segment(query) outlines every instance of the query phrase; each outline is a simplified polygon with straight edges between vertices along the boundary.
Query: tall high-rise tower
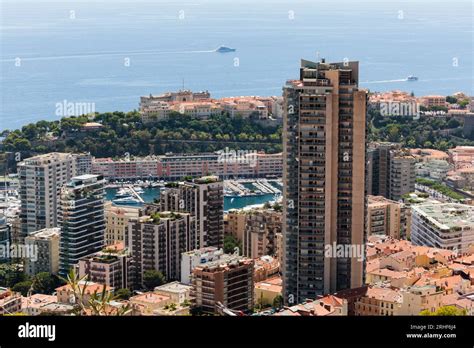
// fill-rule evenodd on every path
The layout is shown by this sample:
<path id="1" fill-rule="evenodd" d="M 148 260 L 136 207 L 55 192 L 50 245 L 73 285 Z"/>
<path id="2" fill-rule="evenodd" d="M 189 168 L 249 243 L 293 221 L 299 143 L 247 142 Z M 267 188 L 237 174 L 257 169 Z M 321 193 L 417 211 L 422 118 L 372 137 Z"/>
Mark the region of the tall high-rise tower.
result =
<path id="1" fill-rule="evenodd" d="M 284 296 L 287 303 L 295 303 L 337 290 L 362 286 L 364 278 L 364 262 L 356 252 L 365 246 L 365 212 L 366 116 L 366 92 L 358 89 L 359 62 L 330 63 L 301 60 L 300 80 L 289 80 L 283 90 L 285 108 L 283 132 L 284 182 L 284 212 L 283 217 L 284 239 Z M 338 250 L 355 252 L 341 254 Z"/>
<path id="2" fill-rule="evenodd" d="M 49 154 L 40 155 L 29 158 L 18 164 L 21 205 L 21 238 L 23 239 L 30 233 L 46 228 L 56 227 L 58 224 L 58 213 L 61 187 L 65 184 L 76 174 L 76 163 L 73 155 L 65 153 L 47 153 Z"/>
<path id="3" fill-rule="evenodd" d="M 67 275 L 71 268 L 77 264 L 81 258 L 91 255 L 102 250 L 104 246 L 105 223 L 104 212 L 105 181 L 102 176 L 86 174 L 85 175 L 73 177 L 70 182 L 63 186 L 61 193 L 61 204 L 59 218 L 59 224 L 61 228 L 60 241 L 60 267 L 59 271 L 62 276 Z"/>

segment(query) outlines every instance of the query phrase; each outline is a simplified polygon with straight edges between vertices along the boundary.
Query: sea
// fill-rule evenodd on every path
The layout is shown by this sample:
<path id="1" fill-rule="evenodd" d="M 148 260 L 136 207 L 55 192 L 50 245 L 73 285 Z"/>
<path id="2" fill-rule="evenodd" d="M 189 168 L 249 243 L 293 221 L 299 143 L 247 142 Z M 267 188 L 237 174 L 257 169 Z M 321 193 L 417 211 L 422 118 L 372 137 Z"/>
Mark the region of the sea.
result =
<path id="1" fill-rule="evenodd" d="M 137 110 L 140 96 L 181 89 L 208 90 L 213 97 L 252 95 L 280 95 L 286 80 L 298 77 L 300 59 L 335 61 L 356 60 L 360 62 L 360 86 L 373 91 L 400 89 L 420 95 L 435 94 L 447 95 L 460 91 L 473 95 L 473 13 L 471 0 L 185 0 L 67 0 L 0 0 L 0 130 L 20 128 L 28 123 L 43 120 L 54 120 L 80 110 L 103 112 Z M 213 52 L 221 45 L 237 49 L 229 53 Z M 419 81 L 407 82 L 408 75 L 416 75 Z M 73 105 L 73 109 L 60 106 Z"/>

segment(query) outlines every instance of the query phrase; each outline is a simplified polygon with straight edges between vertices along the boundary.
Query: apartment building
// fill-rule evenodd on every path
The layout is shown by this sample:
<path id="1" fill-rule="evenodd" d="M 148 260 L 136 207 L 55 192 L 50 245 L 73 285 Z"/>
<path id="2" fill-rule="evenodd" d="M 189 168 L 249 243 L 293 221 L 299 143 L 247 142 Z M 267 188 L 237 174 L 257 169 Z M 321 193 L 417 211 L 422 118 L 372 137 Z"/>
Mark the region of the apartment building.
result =
<path id="1" fill-rule="evenodd" d="M 224 206 L 223 183 L 217 176 L 208 176 L 190 181 L 180 182 L 175 185 L 161 192 L 160 197 L 160 209 L 163 211 L 169 211 L 184 212 L 192 214 L 195 218 L 196 228 L 195 240 L 192 243 L 192 249 L 197 249 L 210 246 L 218 248 L 223 248 L 224 230 Z"/>
<path id="2" fill-rule="evenodd" d="M 246 212 L 246 219 L 242 242 L 242 254 L 251 258 L 257 258 L 266 255 L 274 255 L 276 248 L 276 234 L 281 233 L 282 231 L 282 213 L 271 209 L 259 209 Z"/>
<path id="3" fill-rule="evenodd" d="M 156 294 L 170 297 L 172 302 L 178 304 L 182 304 L 187 301 L 187 302 L 191 302 L 192 300 L 191 296 L 192 286 L 180 283 L 178 281 L 174 281 L 157 287 L 156 286 L 153 292 Z"/>
<path id="4" fill-rule="evenodd" d="M 46 228 L 58 227 L 58 214 L 61 188 L 76 174 L 76 162 L 73 154 L 63 153 L 49 153 L 26 159 L 18 164 L 17 169 L 18 169 L 20 190 L 21 206 L 21 234 L 20 239 L 22 240 L 30 233 Z"/>
<path id="5" fill-rule="evenodd" d="M 73 177 L 67 185 L 65 185 L 61 192 L 61 210 L 59 223 L 61 227 L 60 248 L 60 274 L 64 276 L 68 273 L 71 268 L 78 263 L 81 258 L 91 255 L 101 250 L 104 246 L 105 223 L 104 212 L 104 208 L 105 182 L 102 176 L 93 175 L 92 174 Z"/>
<path id="6" fill-rule="evenodd" d="M 14 292 L 7 288 L 0 287 L 0 315 L 4 315 L 9 314 L 20 312 L 22 304 L 21 297 L 21 293 Z"/>
<path id="7" fill-rule="evenodd" d="M 342 244 L 361 245 L 365 243 L 365 190 L 366 112 L 367 92 L 358 88 L 359 68 L 358 62 L 331 63 L 302 60 L 299 80 L 288 81 L 283 90 L 284 101 L 283 150 L 284 166 L 283 170 L 284 196 L 283 228 L 285 253 L 284 270 L 284 297 L 286 301 L 293 299 L 295 303 L 300 303 L 307 299 L 342 289 L 361 286 L 363 282 L 363 263 L 352 257 L 344 258 L 330 258 L 324 256 L 325 245 Z"/>
<path id="8" fill-rule="evenodd" d="M 3 250 L 6 250 L 7 248 L 11 243 L 11 230 L 9 225 L 7 222 L 7 218 L 1 212 L 0 214 L 0 248 L 3 248 Z M 0 260 L 7 259 L 6 255 L 0 255 Z"/>
<path id="9" fill-rule="evenodd" d="M 115 289 L 130 288 L 132 285 L 129 279 L 131 268 L 131 259 L 127 249 L 116 250 L 109 248 L 90 256 L 85 257 L 79 260 L 78 265 L 78 273 L 80 277 L 87 276 L 87 280 L 100 284 L 106 285 Z"/>
<path id="10" fill-rule="evenodd" d="M 251 258 L 257 258 L 264 255 L 274 255 L 276 252 L 276 235 L 282 233 L 282 212 L 271 209 L 260 208 L 262 209 L 242 210 L 232 210 L 226 213 L 224 220 L 224 226 L 225 234 L 233 236 L 242 242 L 242 254 Z"/>
<path id="11" fill-rule="evenodd" d="M 181 283 L 186 284 L 191 284 L 191 277 L 193 269 L 198 266 L 198 265 L 217 260 L 224 254 L 222 249 L 219 249 L 215 247 L 204 247 L 206 248 L 197 249 L 189 251 L 182 253 L 181 258 Z"/>
<path id="12" fill-rule="evenodd" d="M 71 304 L 71 299 L 72 299 L 78 302 L 81 300 L 74 295 L 79 291 L 82 295 L 82 302 L 81 302 L 84 306 L 89 307 L 92 296 L 101 296 L 104 289 L 107 294 L 113 294 L 114 289 L 108 286 L 84 280 L 81 281 L 79 281 L 77 285 L 78 289 L 73 289 L 70 284 L 63 285 L 55 289 L 58 304 Z"/>
<path id="13" fill-rule="evenodd" d="M 245 211 L 243 210 L 232 209 L 227 212 L 224 216 L 224 235 L 231 235 L 235 238 L 241 241 L 244 239 L 244 234 L 246 225 L 247 215 Z"/>
<path id="14" fill-rule="evenodd" d="M 144 157 L 123 158 L 115 160 L 111 158 L 94 158 L 92 164 L 92 174 L 101 175 L 108 179 L 130 179 L 147 178 L 151 177 L 156 178 L 158 177 L 158 168 L 159 158 L 155 156 L 148 156 Z"/>
<path id="15" fill-rule="evenodd" d="M 421 311 L 427 310 L 432 313 L 439 309 L 443 304 L 444 290 L 438 286 L 430 285 L 426 285 L 422 286 L 414 286 L 399 290 L 402 296 L 402 301 L 399 313 L 401 315 L 419 315 Z"/>
<path id="16" fill-rule="evenodd" d="M 469 168 L 463 168 L 453 172 L 450 172 L 448 177 L 446 179 L 446 183 L 451 186 L 457 188 L 472 191 L 474 191 L 474 166 Z"/>
<path id="17" fill-rule="evenodd" d="M 367 188 L 368 194 L 375 195 L 379 195 L 394 200 L 400 200 L 403 195 L 414 191 L 415 187 L 416 172 L 415 168 L 416 158 L 407 151 L 409 150 L 401 149 L 400 144 L 394 143 L 370 143 L 367 154 L 368 158 L 367 175 Z"/>
<path id="18" fill-rule="evenodd" d="M 401 203 L 388 199 L 382 196 L 373 196 L 369 195 L 368 197 L 366 230 L 367 236 L 374 235 L 385 235 L 397 239 L 406 238 L 410 236 L 411 228 L 411 212 L 410 208 Z"/>
<path id="19" fill-rule="evenodd" d="M 259 151 L 256 155 L 257 159 L 255 168 L 254 169 L 254 177 L 259 177 L 278 178 L 282 176 L 283 168 L 282 153 L 268 154 Z"/>
<path id="20" fill-rule="evenodd" d="M 355 304 L 355 316 L 388 316 L 399 315 L 402 302 L 402 297 L 398 290 L 387 287 L 369 286 L 364 296 L 360 297 Z"/>
<path id="21" fill-rule="evenodd" d="M 105 219 L 106 223 L 105 230 L 105 245 L 112 245 L 118 242 L 126 242 L 126 233 L 128 226 L 129 221 L 136 219 L 142 214 L 140 208 L 135 207 L 123 206 L 116 206 L 109 202 L 105 202 Z"/>
<path id="22" fill-rule="evenodd" d="M 199 265 L 194 269 L 192 278 L 193 290 L 192 296 L 195 298 L 195 305 L 200 308 L 205 312 L 214 313 L 218 312 L 216 305 L 219 303 L 232 310 L 243 311 L 249 311 L 253 309 L 254 299 L 253 268 L 253 260 L 236 255 L 225 255 L 218 260 Z"/>
<path id="23" fill-rule="evenodd" d="M 416 172 L 416 176 L 422 177 L 426 177 L 438 181 L 443 181 L 446 177 L 451 169 L 451 165 L 446 160 L 434 159 L 424 162 L 419 162 L 415 164 Z"/>
<path id="24" fill-rule="evenodd" d="M 389 174 L 388 197 L 389 198 L 396 201 L 401 200 L 403 195 L 414 192 L 416 176 L 415 165 L 416 159 L 406 151 L 391 151 L 390 154 Z"/>
<path id="25" fill-rule="evenodd" d="M 427 95 L 429 96 L 424 96 L 420 98 L 419 99 L 422 105 L 428 108 L 435 107 L 447 107 L 446 96 L 436 95 Z"/>
<path id="26" fill-rule="evenodd" d="M 25 258 L 25 271 L 28 275 L 33 276 L 38 273 L 43 272 L 47 272 L 53 274 L 57 274 L 59 270 L 59 258 L 60 236 L 60 228 L 49 228 L 30 233 L 25 239 L 25 244 L 36 249 L 36 260 L 29 258 Z"/>
<path id="27" fill-rule="evenodd" d="M 22 312 L 30 316 L 35 316 L 40 315 L 44 313 L 43 307 L 50 305 L 57 304 L 57 297 L 54 295 L 37 294 L 33 294 L 30 296 L 22 298 Z"/>
<path id="28" fill-rule="evenodd" d="M 449 161 L 454 165 L 454 170 L 465 168 L 471 168 L 474 164 L 474 146 L 456 146 L 455 148 L 448 150 L 449 157 Z"/>
<path id="29" fill-rule="evenodd" d="M 77 154 L 73 154 L 74 157 L 76 162 L 76 176 L 86 175 L 87 174 L 91 174 L 92 172 L 92 162 L 93 156 L 89 153 L 81 153 Z"/>
<path id="30" fill-rule="evenodd" d="M 258 282 L 270 278 L 274 277 L 279 275 L 281 268 L 280 269 L 281 264 L 278 259 L 273 257 L 269 255 L 265 255 L 254 259 L 254 282 Z"/>
<path id="31" fill-rule="evenodd" d="M 169 280 L 179 280 L 181 268 L 181 253 L 195 249 L 194 245 L 196 230 L 196 220 L 191 214 L 170 212 L 163 211 L 150 216 L 146 215 L 129 221 L 128 228 L 128 239 L 126 244 L 130 251 L 132 279 L 135 288 L 141 288 L 143 284 L 143 275 L 146 270 L 155 270 L 159 271 Z"/>
<path id="32" fill-rule="evenodd" d="M 367 170 L 367 190 L 369 195 L 380 195 L 388 198 L 389 186 L 389 180 L 390 174 L 389 170 L 390 158 L 390 151 L 400 149 L 400 144 L 394 143 L 370 143 L 367 152 L 367 159 L 368 163 Z"/>
<path id="33" fill-rule="evenodd" d="M 218 153 L 184 154 L 169 154 L 161 156 L 134 157 L 130 159 L 94 158 L 92 165 L 92 174 L 101 175 L 108 179 L 136 179 L 138 178 L 147 179 L 151 178 L 169 180 L 179 180 L 186 176 L 199 177 L 209 175 L 215 175 L 221 178 L 238 178 L 255 177 L 272 178 L 281 177 L 283 162 L 281 153 L 273 154 L 268 154 L 261 152 L 254 154 L 249 154 L 253 157 L 248 161 L 235 161 L 233 162 L 222 160 L 222 156 Z"/>
<path id="34" fill-rule="evenodd" d="M 418 245 L 451 250 L 462 253 L 468 252 L 474 243 L 474 206 L 455 203 L 443 203 L 436 202 L 412 206 L 412 224 L 411 239 L 414 245 Z"/>

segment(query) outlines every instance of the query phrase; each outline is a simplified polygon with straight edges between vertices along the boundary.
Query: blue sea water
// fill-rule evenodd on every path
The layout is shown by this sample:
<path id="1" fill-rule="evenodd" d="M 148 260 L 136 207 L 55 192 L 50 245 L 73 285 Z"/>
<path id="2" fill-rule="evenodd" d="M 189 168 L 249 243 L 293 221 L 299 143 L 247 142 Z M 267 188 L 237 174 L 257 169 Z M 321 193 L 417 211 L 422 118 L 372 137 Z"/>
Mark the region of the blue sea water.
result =
<path id="1" fill-rule="evenodd" d="M 155 94 L 184 87 L 195 90 L 208 90 L 216 97 L 243 95 L 280 95 L 285 80 L 298 77 L 299 58 L 317 59 L 317 53 L 329 61 L 360 60 L 360 86 L 374 90 L 404 89 L 418 94 L 449 94 L 459 91 L 473 94 L 473 14 L 471 0 L 256 0 L 186 0 L 182 1 L 106 0 L 49 1 L 37 0 L 0 0 L 0 94 L 0 130 L 18 128 L 30 122 L 58 119 L 56 104 L 65 102 L 94 102 L 95 110 L 101 112 L 119 110 L 126 111 L 137 109 L 140 95 Z M 211 51 L 221 45 L 237 48 L 236 52 L 222 54 Z M 403 81 L 410 74 L 420 77 L 418 82 Z"/>

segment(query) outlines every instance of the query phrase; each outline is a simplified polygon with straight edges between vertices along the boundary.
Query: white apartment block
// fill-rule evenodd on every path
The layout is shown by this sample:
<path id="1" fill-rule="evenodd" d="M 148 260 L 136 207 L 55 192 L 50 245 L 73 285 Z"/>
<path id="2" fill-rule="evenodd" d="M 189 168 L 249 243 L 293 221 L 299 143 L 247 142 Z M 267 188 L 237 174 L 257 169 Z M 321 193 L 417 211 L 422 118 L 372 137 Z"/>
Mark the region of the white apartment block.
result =
<path id="1" fill-rule="evenodd" d="M 474 244 L 474 206 L 455 203 L 432 203 L 412 206 L 412 224 L 411 239 L 414 244 L 444 249 L 453 250 L 463 253 L 468 252 L 470 246 Z"/>
<path id="2" fill-rule="evenodd" d="M 69 181 L 72 177 L 76 175 L 76 161 L 74 155 L 66 153 L 49 153 L 26 159 L 18 164 L 21 205 L 21 237 L 24 238 L 30 233 L 46 228 L 57 227 L 58 223 L 58 212 L 61 187 Z"/>

